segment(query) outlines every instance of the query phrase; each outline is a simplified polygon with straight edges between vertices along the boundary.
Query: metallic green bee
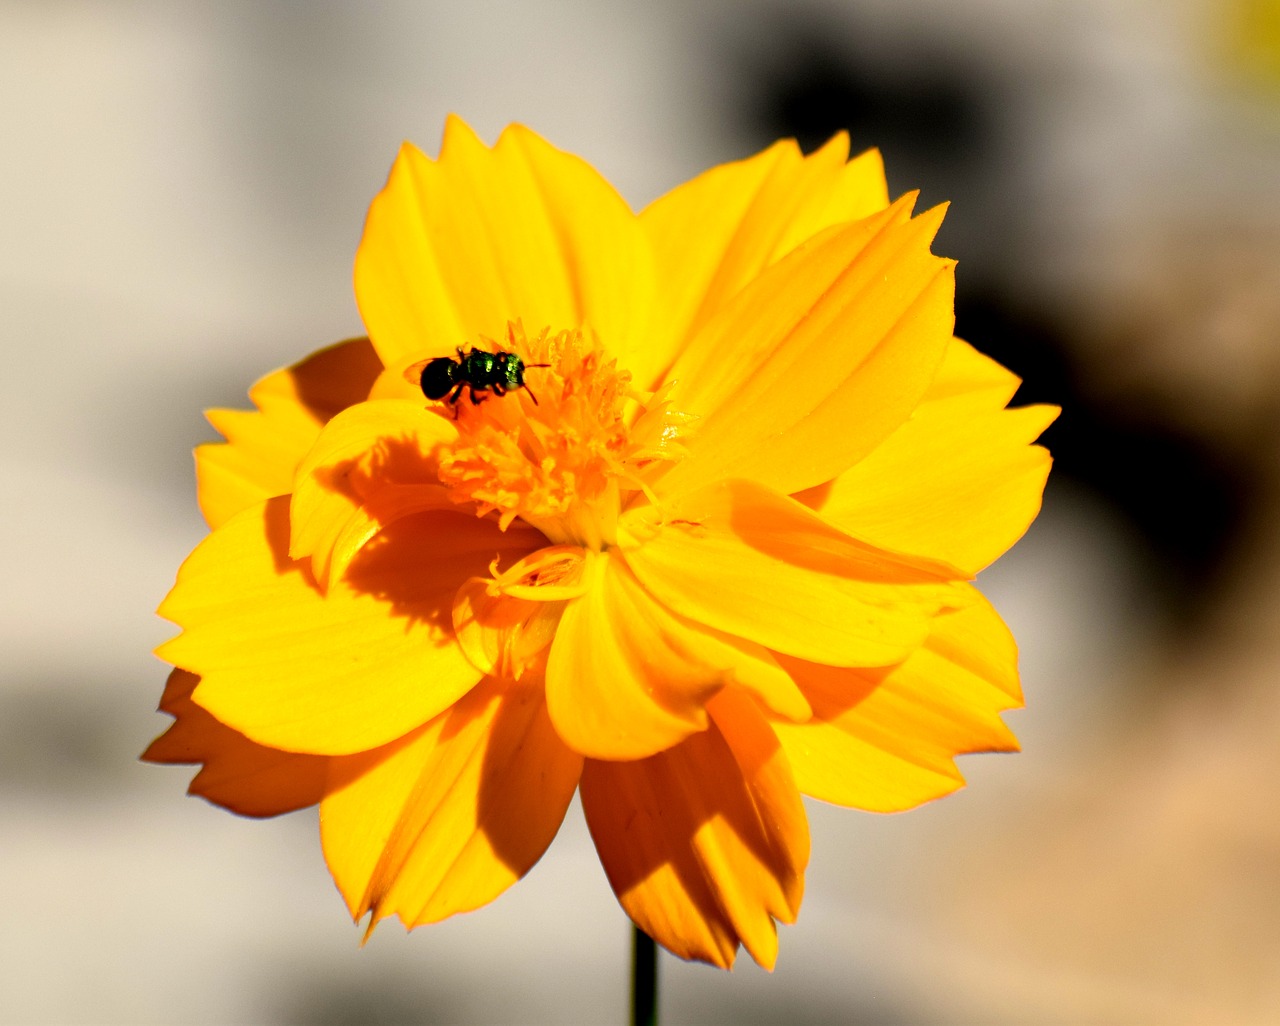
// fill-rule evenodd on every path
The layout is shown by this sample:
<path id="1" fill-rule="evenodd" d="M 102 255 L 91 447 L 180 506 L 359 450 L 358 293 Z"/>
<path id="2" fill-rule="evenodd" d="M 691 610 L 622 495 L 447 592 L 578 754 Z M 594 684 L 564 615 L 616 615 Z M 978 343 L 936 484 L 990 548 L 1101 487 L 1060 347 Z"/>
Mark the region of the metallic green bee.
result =
<path id="1" fill-rule="evenodd" d="M 537 398 L 524 380 L 524 372 L 531 367 L 546 367 L 550 364 L 526 364 L 518 354 L 503 351 L 496 352 L 474 349 L 465 351 L 459 346 L 456 358 L 440 357 L 428 360 L 409 368 L 405 375 L 412 381 L 417 373 L 417 383 L 427 399 L 443 400 L 455 409 L 464 390 L 468 390 L 471 403 L 475 406 L 484 401 L 486 391 L 500 397 L 515 389 L 523 388 L 537 405 Z"/>

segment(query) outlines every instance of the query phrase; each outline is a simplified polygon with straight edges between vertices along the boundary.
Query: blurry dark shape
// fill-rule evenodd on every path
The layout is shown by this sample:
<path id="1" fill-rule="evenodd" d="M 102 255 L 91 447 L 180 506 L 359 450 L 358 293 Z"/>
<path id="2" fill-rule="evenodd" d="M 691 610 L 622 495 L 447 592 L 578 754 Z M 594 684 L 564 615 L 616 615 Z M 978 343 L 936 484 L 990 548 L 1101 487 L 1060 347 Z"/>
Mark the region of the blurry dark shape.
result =
<path id="1" fill-rule="evenodd" d="M 744 129 L 757 148 L 783 137 L 794 137 L 809 152 L 841 131 L 848 131 L 854 153 L 876 146 L 884 155 L 891 196 L 920 189 L 919 210 L 947 200 L 955 202 L 940 232 L 942 251 L 982 270 L 1006 248 L 1001 242 L 1016 227 L 992 180 L 992 162 L 1008 163 L 1000 155 L 1011 137 L 1009 93 L 991 66 L 937 35 L 890 33 L 867 17 L 851 30 L 847 18 L 837 21 L 815 9 L 779 8 L 779 13 L 729 45 L 737 75 Z"/>
<path id="2" fill-rule="evenodd" d="M 1055 456 L 1055 475 L 1074 480 L 1101 494 L 1150 546 L 1153 564 L 1168 571 L 1166 580 L 1152 583 L 1174 615 L 1195 616 L 1211 596 L 1211 584 L 1241 526 L 1248 501 L 1247 470 L 1233 465 L 1226 453 L 1186 426 L 1087 387 L 1085 368 L 1072 344 L 1072 326 L 1054 320 L 1051 312 L 1023 309 L 1019 298 L 1027 293 L 1015 252 L 1017 222 L 1008 197 L 1022 195 L 1010 151 L 1018 142 L 1011 115 L 1026 84 L 1001 76 L 957 45 L 899 24 L 891 41 L 882 25 L 874 37 L 810 10 L 778 17 L 770 30 L 768 51 L 740 47 L 744 126 L 761 146 L 778 137 L 795 136 L 808 151 L 842 129 L 850 133 L 854 152 L 874 144 L 884 152 L 891 195 L 922 186 L 922 207 L 947 197 L 955 200 L 934 250 L 961 259 L 956 332 L 1025 379 L 1017 403 L 1050 402 L 1065 410 L 1043 439 Z"/>
<path id="3" fill-rule="evenodd" d="M 1041 439 L 1055 457 L 1054 475 L 1075 480 L 1105 497 L 1150 546 L 1152 557 L 1165 573 L 1165 597 L 1173 614 L 1194 617 L 1213 596 L 1216 576 L 1241 527 L 1250 499 L 1247 471 L 1201 437 L 1136 405 L 1099 400 L 1059 330 L 1031 312 L 1019 312 L 1002 289 L 983 293 L 962 286 L 957 303 L 956 333 L 1024 378 L 1015 405 L 1045 402 L 1061 405 L 1064 412 Z"/>
<path id="4" fill-rule="evenodd" d="M 924 44 L 875 58 L 876 47 L 861 55 L 857 53 L 859 40 L 788 12 L 786 27 L 768 34 L 774 48 L 792 58 L 759 78 L 758 104 L 751 110 L 765 139 L 793 135 L 806 151 L 816 148 L 838 131 L 847 130 L 855 141 L 855 151 L 869 141 L 892 155 L 894 176 L 904 176 L 916 167 L 973 166 L 991 147 L 994 111 L 987 101 L 988 88 L 976 79 L 976 68 L 959 65 L 949 53 Z"/>

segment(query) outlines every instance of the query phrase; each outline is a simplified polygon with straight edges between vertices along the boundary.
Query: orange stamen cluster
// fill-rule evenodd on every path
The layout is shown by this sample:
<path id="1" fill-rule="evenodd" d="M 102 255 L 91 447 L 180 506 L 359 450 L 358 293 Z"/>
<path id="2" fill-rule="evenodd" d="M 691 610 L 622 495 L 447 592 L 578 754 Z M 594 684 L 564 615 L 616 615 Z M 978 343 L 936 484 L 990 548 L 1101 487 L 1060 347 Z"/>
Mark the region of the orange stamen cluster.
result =
<path id="1" fill-rule="evenodd" d="M 537 404 L 523 391 L 475 405 L 463 401 L 458 412 L 459 439 L 440 459 L 438 476 L 455 502 L 475 504 L 479 515 L 496 513 L 504 530 L 518 517 L 542 531 L 553 542 L 601 550 L 615 542 L 616 520 L 628 494 L 646 490 L 643 469 L 655 460 L 673 460 L 683 454 L 677 437 L 683 418 L 667 410 L 662 398 L 636 393 L 630 386 L 630 375 L 579 329 L 550 334 L 549 328 L 530 340 L 518 322 L 509 325 L 505 348 L 524 359 Z"/>

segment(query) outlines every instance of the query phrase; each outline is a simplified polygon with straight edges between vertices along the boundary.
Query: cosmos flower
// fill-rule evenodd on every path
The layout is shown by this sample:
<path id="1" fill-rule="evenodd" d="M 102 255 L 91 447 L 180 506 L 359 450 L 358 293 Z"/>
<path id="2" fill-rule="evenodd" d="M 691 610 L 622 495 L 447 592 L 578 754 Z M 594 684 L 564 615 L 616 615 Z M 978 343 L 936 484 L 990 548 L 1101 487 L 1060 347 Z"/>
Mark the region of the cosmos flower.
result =
<path id="1" fill-rule="evenodd" d="M 953 263 L 929 252 L 943 210 L 912 216 L 913 196 L 890 203 L 878 154 L 849 158 L 843 136 L 805 158 L 790 141 L 699 176 L 635 213 L 589 165 L 514 125 L 489 149 L 459 120 L 450 120 L 437 161 L 406 145 L 370 211 L 355 263 L 355 294 L 369 337 L 327 349 L 255 385 L 256 412 L 214 411 L 209 418 L 228 441 L 196 451 L 200 503 L 213 531 L 185 562 L 160 612 L 182 630 L 157 653 L 175 666 L 160 707 L 176 720 L 146 753 L 151 761 L 203 763 L 190 790 L 239 813 L 263 817 L 319 803 L 323 854 L 353 917 L 424 924 L 487 904 L 532 868 L 554 836 L 576 790 L 610 885 L 634 922 L 676 955 L 729 967 L 740 945 L 767 968 L 777 959 L 776 923 L 796 920 L 810 846 L 802 795 L 868 811 L 904 810 L 961 786 L 954 755 L 1017 747 L 998 713 L 1021 702 L 1013 638 L 970 580 L 1020 536 L 1037 513 L 1050 457 L 1032 443 L 1057 411 L 1005 408 L 1018 379 L 953 335 Z"/>

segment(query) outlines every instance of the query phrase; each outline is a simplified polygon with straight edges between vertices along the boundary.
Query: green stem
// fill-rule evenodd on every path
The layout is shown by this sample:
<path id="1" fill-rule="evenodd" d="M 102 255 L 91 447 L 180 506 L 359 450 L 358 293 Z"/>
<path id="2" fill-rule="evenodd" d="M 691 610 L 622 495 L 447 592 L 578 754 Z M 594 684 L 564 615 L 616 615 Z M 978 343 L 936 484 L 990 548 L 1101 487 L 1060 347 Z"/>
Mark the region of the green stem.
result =
<path id="1" fill-rule="evenodd" d="M 632 1026 L 657 1026 L 657 954 L 655 942 L 640 928 L 633 926 L 632 1020 Z"/>

